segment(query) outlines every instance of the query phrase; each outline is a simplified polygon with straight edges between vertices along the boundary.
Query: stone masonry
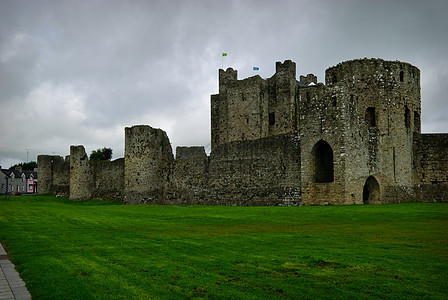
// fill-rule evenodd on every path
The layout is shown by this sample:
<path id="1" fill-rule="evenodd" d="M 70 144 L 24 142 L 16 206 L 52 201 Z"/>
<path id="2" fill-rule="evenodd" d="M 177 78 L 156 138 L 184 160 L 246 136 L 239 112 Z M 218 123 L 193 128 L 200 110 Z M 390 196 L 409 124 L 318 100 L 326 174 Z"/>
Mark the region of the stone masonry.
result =
<path id="1" fill-rule="evenodd" d="M 40 194 L 52 194 L 64 196 L 69 196 L 70 178 L 70 170 L 69 155 L 65 159 L 61 156 L 49 155 L 38 155 L 37 159 L 39 176 L 39 188 L 38 190 Z"/>
<path id="2" fill-rule="evenodd" d="M 165 132 L 159 129 L 154 129 L 148 126 L 139 125 L 129 128 L 125 128 L 125 156 L 124 179 L 124 192 L 123 203 L 127 204 L 148 203 L 159 203 L 164 201 L 167 197 L 167 191 L 168 187 L 171 182 L 172 169 L 174 161 L 172 150 L 169 140 Z"/>
<path id="3" fill-rule="evenodd" d="M 123 190 L 124 162 L 123 158 L 112 161 L 103 161 L 95 162 L 89 161 L 88 157 L 83 146 L 70 146 L 70 185 L 71 189 L 70 194 L 70 199 L 75 201 L 80 200 L 84 200 L 94 198 L 121 198 L 123 194 Z"/>
<path id="4" fill-rule="evenodd" d="M 72 146 L 70 157 L 70 199 L 80 200 L 98 197 L 122 197 L 124 204 L 200 204 L 223 205 L 328 205 L 388 203 L 410 201 L 448 202 L 448 134 L 421 134 L 420 70 L 407 63 L 377 59 L 359 59 L 341 63 L 326 70 L 325 84 L 319 83 L 315 75 L 309 74 L 296 78 L 296 64 L 290 60 L 276 63 L 276 73 L 270 78 L 264 79 L 257 75 L 240 81 L 234 69 L 219 70 L 219 93 L 211 96 L 211 154 L 207 156 L 203 147 L 178 147 L 174 158 L 169 139 L 163 130 L 141 125 L 125 128 L 125 159 L 99 164 L 89 162 L 83 146 Z M 47 156 L 38 156 L 40 192 L 55 192 L 58 174 L 57 159 Z"/>

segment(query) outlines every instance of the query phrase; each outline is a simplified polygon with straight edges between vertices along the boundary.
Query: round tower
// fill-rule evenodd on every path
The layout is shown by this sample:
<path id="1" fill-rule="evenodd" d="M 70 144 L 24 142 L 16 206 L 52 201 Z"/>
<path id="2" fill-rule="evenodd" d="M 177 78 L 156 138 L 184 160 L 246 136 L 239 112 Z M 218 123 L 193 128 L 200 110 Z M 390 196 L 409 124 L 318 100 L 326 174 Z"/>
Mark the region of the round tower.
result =
<path id="1" fill-rule="evenodd" d="M 392 117 L 391 120 L 396 121 L 395 126 L 408 128 L 410 133 L 416 132 L 420 132 L 421 99 L 420 98 L 420 72 L 418 68 L 411 65 L 412 64 L 396 61 L 387 61 L 379 59 L 359 59 L 341 63 L 334 67 L 327 69 L 325 78 L 327 86 L 346 86 L 349 90 L 353 91 L 353 95 L 364 101 L 359 104 L 369 105 L 368 107 L 376 108 L 375 113 L 378 118 L 377 126 L 381 129 L 389 130 L 392 125 L 387 123 L 384 114 L 379 114 L 379 110 L 385 109 L 390 112 L 395 111 L 397 114 L 400 110 L 402 113 Z M 368 116 L 375 116 L 368 112 Z M 373 123 L 373 119 L 369 118 L 369 121 Z M 407 114 L 406 107 L 409 111 Z"/>
<path id="2" fill-rule="evenodd" d="M 398 201 L 407 194 L 412 193 L 413 181 L 413 135 L 420 132 L 421 99 L 420 94 L 420 73 L 419 69 L 407 63 L 396 61 L 386 61 L 379 59 L 360 59 L 341 63 L 336 66 L 326 70 L 326 85 L 334 90 L 346 90 L 345 101 L 348 106 L 353 107 L 351 114 L 353 120 L 351 134 L 355 145 L 349 147 L 358 152 L 357 156 L 362 156 L 365 161 L 360 164 L 366 166 L 362 168 L 357 167 L 358 171 L 350 170 L 362 180 L 366 181 L 371 176 L 385 185 L 380 187 L 383 192 L 382 202 Z"/>

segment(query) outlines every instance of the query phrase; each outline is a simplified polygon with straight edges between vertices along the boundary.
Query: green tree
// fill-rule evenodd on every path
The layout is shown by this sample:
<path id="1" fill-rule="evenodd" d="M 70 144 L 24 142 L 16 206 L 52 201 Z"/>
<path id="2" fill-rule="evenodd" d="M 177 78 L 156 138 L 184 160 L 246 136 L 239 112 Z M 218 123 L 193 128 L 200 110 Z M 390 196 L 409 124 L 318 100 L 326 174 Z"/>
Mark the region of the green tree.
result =
<path id="1" fill-rule="evenodd" d="M 37 162 L 33 161 L 29 161 L 31 162 L 24 163 L 24 162 L 16 164 L 10 167 L 9 170 L 13 170 L 17 167 L 22 167 L 22 171 L 34 171 L 34 168 L 37 168 Z"/>
<path id="2" fill-rule="evenodd" d="M 92 161 L 96 162 L 106 160 L 111 160 L 113 150 L 110 148 L 103 147 L 105 148 L 94 150 L 92 151 L 89 159 Z"/>

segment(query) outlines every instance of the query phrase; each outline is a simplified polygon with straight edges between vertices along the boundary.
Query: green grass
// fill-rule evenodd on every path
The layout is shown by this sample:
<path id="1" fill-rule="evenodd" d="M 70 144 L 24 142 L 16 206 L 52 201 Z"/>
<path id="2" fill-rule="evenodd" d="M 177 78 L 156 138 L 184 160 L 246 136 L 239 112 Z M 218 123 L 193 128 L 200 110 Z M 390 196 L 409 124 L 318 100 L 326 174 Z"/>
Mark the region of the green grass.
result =
<path id="1" fill-rule="evenodd" d="M 405 299 L 446 299 L 448 290 L 448 204 L 418 203 L 365 206 L 309 207 L 234 207 L 212 206 L 123 206 L 117 201 L 97 201 L 75 202 L 50 196 L 16 196 L 8 199 L 0 196 L 0 241 L 6 244 L 10 259 L 14 262 L 34 299 L 132 299 L 215 298 L 236 299 L 319 299 L 323 298 L 342 299 L 384 298 Z"/>

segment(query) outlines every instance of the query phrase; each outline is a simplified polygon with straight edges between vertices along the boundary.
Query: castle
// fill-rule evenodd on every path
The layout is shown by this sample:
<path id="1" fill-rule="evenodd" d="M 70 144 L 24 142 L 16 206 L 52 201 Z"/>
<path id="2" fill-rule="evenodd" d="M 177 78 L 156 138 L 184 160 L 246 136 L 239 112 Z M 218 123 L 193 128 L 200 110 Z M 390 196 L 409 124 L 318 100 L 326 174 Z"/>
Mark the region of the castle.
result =
<path id="1" fill-rule="evenodd" d="M 70 146 L 70 154 L 65 160 L 58 156 L 39 155 L 38 160 L 40 193 L 60 193 L 69 195 L 72 200 L 113 197 L 121 198 L 124 204 L 199 204 L 222 205 L 330 205 L 389 203 L 411 201 L 448 202 L 448 134 L 421 134 L 420 70 L 407 63 L 377 59 L 359 59 L 341 63 L 326 70 L 325 84 L 317 82 L 316 76 L 309 74 L 296 79 L 296 64 L 290 60 L 276 63 L 276 72 L 271 78 L 263 79 L 259 75 L 238 81 L 236 69 L 219 70 L 219 93 L 211 96 L 211 152 L 208 157 L 203 147 L 177 147 L 175 159 L 165 131 L 141 125 L 125 128 L 125 157 L 114 161 L 98 162 L 89 161 L 83 146 Z"/>

